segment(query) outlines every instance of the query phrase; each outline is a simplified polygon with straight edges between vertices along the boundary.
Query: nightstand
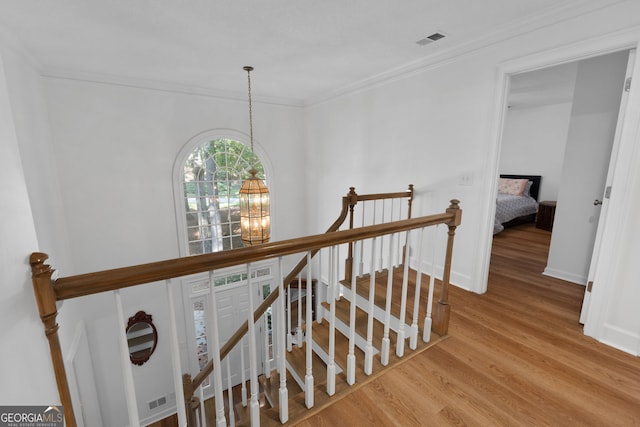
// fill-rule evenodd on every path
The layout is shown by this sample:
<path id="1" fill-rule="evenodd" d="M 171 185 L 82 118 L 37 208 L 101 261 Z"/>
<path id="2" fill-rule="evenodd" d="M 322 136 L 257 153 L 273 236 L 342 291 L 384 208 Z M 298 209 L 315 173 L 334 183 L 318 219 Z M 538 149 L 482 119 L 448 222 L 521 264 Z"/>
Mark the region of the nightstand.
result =
<path id="1" fill-rule="evenodd" d="M 543 201 L 539 203 L 538 211 L 536 218 L 536 227 L 545 230 L 552 231 L 555 214 L 556 206 L 556 201 Z"/>

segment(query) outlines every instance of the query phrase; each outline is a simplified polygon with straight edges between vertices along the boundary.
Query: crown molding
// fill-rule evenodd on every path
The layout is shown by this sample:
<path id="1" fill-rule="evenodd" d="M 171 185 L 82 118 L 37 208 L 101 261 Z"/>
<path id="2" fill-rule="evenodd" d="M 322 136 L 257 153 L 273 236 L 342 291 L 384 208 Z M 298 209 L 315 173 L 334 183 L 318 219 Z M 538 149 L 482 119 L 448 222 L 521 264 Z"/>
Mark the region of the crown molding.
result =
<path id="1" fill-rule="evenodd" d="M 343 96 L 350 95 L 376 87 L 381 86 L 419 74 L 429 69 L 437 68 L 458 60 L 462 57 L 473 54 L 478 51 L 509 39 L 542 29 L 547 26 L 553 25 L 604 9 L 628 0 L 605 0 L 595 5 L 590 0 L 576 0 L 567 4 L 551 7 L 542 12 L 530 17 L 509 23 L 484 36 L 480 37 L 473 41 L 461 43 L 447 50 L 429 55 L 421 59 L 367 78 L 355 83 L 336 90 L 305 100 L 304 106 L 311 106 L 329 101 Z"/>
<path id="2" fill-rule="evenodd" d="M 226 91 L 196 86 L 124 76 L 75 70 L 62 68 L 46 66 L 42 68 L 41 75 L 46 78 L 119 86 L 139 89 L 160 91 L 174 93 L 199 96 L 245 102 L 247 95 L 243 92 Z M 302 100 L 276 97 L 254 96 L 253 94 L 252 101 L 259 103 L 290 107 L 301 107 L 305 105 Z"/>

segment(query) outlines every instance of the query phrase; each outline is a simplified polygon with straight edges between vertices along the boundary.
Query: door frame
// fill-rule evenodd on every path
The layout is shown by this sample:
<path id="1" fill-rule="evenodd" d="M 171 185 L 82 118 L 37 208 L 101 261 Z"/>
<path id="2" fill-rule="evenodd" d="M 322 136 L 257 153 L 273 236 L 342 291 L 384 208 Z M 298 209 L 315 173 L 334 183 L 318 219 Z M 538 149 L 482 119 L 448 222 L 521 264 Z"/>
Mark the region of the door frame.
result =
<path id="1" fill-rule="evenodd" d="M 540 69 L 582 60 L 611 53 L 640 47 L 640 29 L 634 28 L 546 51 L 498 64 L 496 79 L 496 87 L 491 138 L 486 165 L 487 172 L 484 182 L 485 195 L 483 199 L 487 201 L 484 211 L 483 222 L 485 226 L 481 232 L 478 262 L 476 269 L 480 282 L 479 293 L 485 293 L 487 289 L 492 243 L 495 205 L 492 201 L 496 198 L 501 150 L 511 76 Z M 597 272 L 594 282 L 601 283 L 592 291 L 589 315 L 585 322 L 584 333 L 598 339 L 602 336 L 603 318 L 608 299 L 609 285 L 601 278 L 610 277 L 614 269 L 615 261 L 618 257 L 621 219 L 628 208 L 629 201 L 624 198 L 629 186 L 627 179 L 634 163 L 635 158 L 640 156 L 640 150 L 633 150 L 633 144 L 640 125 L 640 92 L 631 85 L 626 113 L 628 120 L 623 126 L 618 157 L 612 182 L 616 184 L 610 199 L 606 227 L 607 232 L 603 237 Z M 633 79 L 640 83 L 640 55 L 636 55 Z"/>

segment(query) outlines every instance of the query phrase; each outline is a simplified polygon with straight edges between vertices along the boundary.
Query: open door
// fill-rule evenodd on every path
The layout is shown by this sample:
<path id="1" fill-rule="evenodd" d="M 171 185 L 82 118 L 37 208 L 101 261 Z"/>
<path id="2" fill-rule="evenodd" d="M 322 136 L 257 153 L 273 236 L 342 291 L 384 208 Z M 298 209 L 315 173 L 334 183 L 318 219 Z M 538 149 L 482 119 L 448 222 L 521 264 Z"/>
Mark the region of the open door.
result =
<path id="1" fill-rule="evenodd" d="M 586 286 L 580 318 L 580 323 L 584 324 L 588 314 L 592 287 L 594 286 L 594 279 L 597 267 L 603 235 L 605 231 L 606 220 L 608 211 L 608 202 L 610 194 L 613 188 L 613 176 L 619 148 L 621 136 L 621 132 L 624 122 L 627 103 L 636 53 L 636 49 L 631 49 L 629 53 L 624 85 L 619 110 L 607 175 L 604 194 L 600 197 L 594 200 L 594 205 L 600 206 L 600 212 L 595 239 L 588 275 L 588 281 Z"/>

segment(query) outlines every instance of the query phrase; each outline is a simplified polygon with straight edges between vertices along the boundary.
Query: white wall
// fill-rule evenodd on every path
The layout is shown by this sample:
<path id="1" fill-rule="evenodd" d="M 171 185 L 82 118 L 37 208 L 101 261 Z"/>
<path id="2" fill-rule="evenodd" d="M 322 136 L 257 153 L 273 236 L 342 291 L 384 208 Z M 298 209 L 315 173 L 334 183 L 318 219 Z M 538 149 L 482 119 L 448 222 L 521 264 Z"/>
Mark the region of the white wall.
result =
<path id="1" fill-rule="evenodd" d="M 506 115 L 500 163 L 500 173 L 513 174 L 541 175 L 542 179 L 538 201 L 557 200 L 558 192 L 571 111 L 571 101 L 558 104 L 513 108 L 509 109 Z"/>
<path id="2" fill-rule="evenodd" d="M 9 83 L 6 78 L 4 58 L 7 54 L 4 50 L 0 57 L 0 213 L 0 281 L 2 288 L 0 295 L 0 339 L 2 350 L 0 401 L 4 405 L 36 405 L 60 403 L 55 383 L 47 342 L 37 308 L 30 277 L 29 254 L 39 249 L 25 174 L 19 149 L 19 143 L 14 122 L 16 115 L 10 102 Z"/>
<path id="3" fill-rule="evenodd" d="M 205 131 L 226 128 L 248 133 L 248 114 L 246 102 L 152 90 L 52 78 L 46 80 L 46 91 L 63 203 L 69 207 L 66 214 L 69 225 L 71 248 L 77 273 L 141 263 L 179 256 L 172 179 L 173 164 L 182 146 L 193 137 Z M 298 108 L 256 103 L 254 111 L 254 131 L 256 142 L 268 155 L 266 161 L 273 171 L 270 180 L 274 209 L 273 240 L 298 236 L 305 233 L 305 208 L 294 195 L 301 193 L 300 180 L 290 178 L 300 176 L 303 166 L 299 161 L 304 149 L 301 139 L 301 114 Z"/>
<path id="4" fill-rule="evenodd" d="M 602 200 L 617 120 L 628 57 L 628 51 L 616 53 L 581 61 L 578 65 L 574 97 L 564 159 L 560 188 L 547 264 L 545 274 L 582 284 L 586 284 L 601 206 L 593 205 L 594 198 Z"/>
<path id="5" fill-rule="evenodd" d="M 404 190 L 409 183 L 415 184 L 414 216 L 442 212 L 447 208 L 450 199 L 456 198 L 462 200 L 463 220 L 456 242 L 453 281 L 464 288 L 472 288 L 472 262 L 469 256 L 473 251 L 473 232 L 483 226 L 480 222 L 481 194 L 478 190 L 481 184 L 486 153 L 481 134 L 490 133 L 491 111 L 486 106 L 486 101 L 492 99 L 494 70 L 491 65 L 492 59 L 484 56 L 475 56 L 450 63 L 445 69 L 434 68 L 382 86 L 313 106 L 308 109 L 308 129 L 310 174 L 325 177 L 309 192 L 321 196 L 310 201 L 313 223 L 329 224 L 333 214 L 329 207 L 335 206 L 337 197 L 345 193 L 348 186 L 353 184 L 360 193 Z M 457 185 L 463 173 L 472 176 L 472 186 Z M 468 72 L 471 67 L 475 73 Z"/>

